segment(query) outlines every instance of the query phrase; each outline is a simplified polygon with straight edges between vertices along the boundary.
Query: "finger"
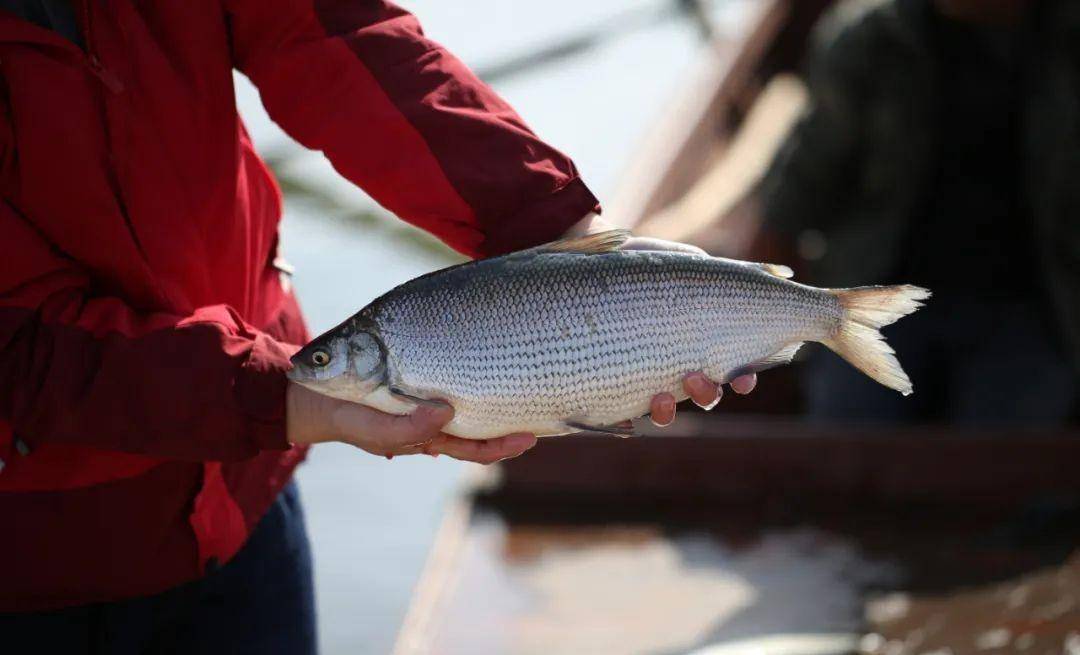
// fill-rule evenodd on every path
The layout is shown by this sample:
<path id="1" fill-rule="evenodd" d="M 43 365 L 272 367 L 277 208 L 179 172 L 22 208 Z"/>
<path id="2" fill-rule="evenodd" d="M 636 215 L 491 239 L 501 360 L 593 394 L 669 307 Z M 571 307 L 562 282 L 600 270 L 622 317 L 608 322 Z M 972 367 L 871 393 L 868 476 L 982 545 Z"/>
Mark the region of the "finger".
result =
<path id="1" fill-rule="evenodd" d="M 446 454 L 457 459 L 475 462 L 483 464 L 490 464 L 500 460 L 518 456 L 535 445 L 538 439 L 533 435 L 528 433 L 518 433 L 501 437 L 484 440 L 476 440 L 464 439 L 447 435 L 441 435 L 430 443 L 425 452 Z"/>
<path id="2" fill-rule="evenodd" d="M 702 372 L 695 372 L 687 375 L 683 380 L 683 387 L 685 392 L 689 395 L 693 402 L 704 409 L 709 410 L 716 406 L 722 395 L 722 390 L 720 386 L 710 380 Z"/>
<path id="3" fill-rule="evenodd" d="M 676 401 L 673 395 L 665 392 L 654 396 L 650 405 L 650 419 L 655 426 L 662 427 L 667 426 L 674 420 L 676 412 Z"/>
<path id="4" fill-rule="evenodd" d="M 470 440 L 444 435 L 435 445 L 435 452 L 444 453 L 455 458 L 485 464 L 489 464 L 502 460 L 518 456 L 536 445 L 537 439 L 534 435 L 526 433 L 520 433 L 487 440 Z"/>
<path id="5" fill-rule="evenodd" d="M 757 377 L 756 373 L 751 373 L 737 377 L 730 382 L 731 389 L 737 393 L 742 395 L 749 394 L 755 388 L 757 381 Z"/>
<path id="6" fill-rule="evenodd" d="M 346 438 L 357 435 L 370 435 L 375 438 L 376 446 L 382 454 L 397 454 L 405 447 L 428 442 L 438 437 L 442 429 L 453 417 L 453 408 L 447 404 L 431 403 L 419 406 L 410 414 L 400 416 L 386 413 L 363 406 L 352 404 L 344 404 L 334 418 L 338 428 Z"/>
<path id="7" fill-rule="evenodd" d="M 391 447 L 382 454 L 389 460 L 397 456 L 427 454 L 427 449 L 431 441 L 423 443 L 397 447 Z"/>

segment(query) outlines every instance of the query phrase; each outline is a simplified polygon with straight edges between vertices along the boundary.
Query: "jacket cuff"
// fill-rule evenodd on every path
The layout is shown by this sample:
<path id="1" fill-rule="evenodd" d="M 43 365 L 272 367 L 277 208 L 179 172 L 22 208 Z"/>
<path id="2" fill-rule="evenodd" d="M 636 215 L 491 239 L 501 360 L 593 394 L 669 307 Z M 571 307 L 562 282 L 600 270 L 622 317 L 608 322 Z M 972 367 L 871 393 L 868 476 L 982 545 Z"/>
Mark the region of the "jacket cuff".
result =
<path id="1" fill-rule="evenodd" d="M 572 226 L 591 212 L 600 213 L 599 202 L 579 177 L 576 177 L 543 200 L 531 204 L 513 216 L 502 221 L 488 230 L 481 249 L 484 256 L 493 256 L 535 246 L 558 239 Z"/>
<path id="2" fill-rule="evenodd" d="M 289 357 L 300 348 L 277 342 L 268 336 L 260 333 L 256 336 L 249 356 L 237 375 L 234 386 L 234 394 L 241 409 L 247 418 L 247 428 L 249 439 L 261 450 L 286 450 L 291 447 L 287 440 L 285 412 L 288 381 L 285 374 L 291 367 Z"/>

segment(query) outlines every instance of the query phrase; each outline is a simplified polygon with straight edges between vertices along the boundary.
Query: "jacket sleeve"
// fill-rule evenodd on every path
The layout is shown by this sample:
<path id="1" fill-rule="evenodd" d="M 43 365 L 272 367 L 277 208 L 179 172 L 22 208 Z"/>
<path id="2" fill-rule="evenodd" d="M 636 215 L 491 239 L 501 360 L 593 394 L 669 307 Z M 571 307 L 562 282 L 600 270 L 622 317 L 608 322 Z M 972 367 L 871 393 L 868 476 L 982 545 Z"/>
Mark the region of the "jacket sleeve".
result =
<path id="1" fill-rule="evenodd" d="M 263 449 L 285 449 L 284 398 L 290 349 L 246 325 L 235 312 L 224 306 L 203 307 L 189 316 L 139 312 L 117 298 L 97 294 L 91 280 L 73 261 L 55 252 L 41 235 L 5 202 L 0 202 L 0 255 L 5 263 L 0 269 L 0 419 L 9 423 L 15 435 L 33 448 L 40 444 L 74 444 L 180 459 L 203 460 L 234 460 L 251 456 Z"/>
<path id="2" fill-rule="evenodd" d="M 762 205 L 766 228 L 792 236 L 807 228 L 827 230 L 843 213 L 843 205 L 855 184 L 861 126 L 860 102 L 866 47 L 861 31 L 844 24 L 843 12 L 835 12 L 825 18 L 815 31 L 807 58 L 808 107 L 779 151 L 764 179 L 762 189 Z"/>
<path id="3" fill-rule="evenodd" d="M 231 28 L 234 64 L 255 83 L 271 118 L 306 147 L 322 151 L 342 174 L 399 217 L 438 236 L 450 246 L 470 256 L 491 255 L 552 240 L 599 205 L 568 158 L 539 139 L 501 98 L 444 48 L 426 38 L 414 16 L 382 0 L 224 0 Z"/>

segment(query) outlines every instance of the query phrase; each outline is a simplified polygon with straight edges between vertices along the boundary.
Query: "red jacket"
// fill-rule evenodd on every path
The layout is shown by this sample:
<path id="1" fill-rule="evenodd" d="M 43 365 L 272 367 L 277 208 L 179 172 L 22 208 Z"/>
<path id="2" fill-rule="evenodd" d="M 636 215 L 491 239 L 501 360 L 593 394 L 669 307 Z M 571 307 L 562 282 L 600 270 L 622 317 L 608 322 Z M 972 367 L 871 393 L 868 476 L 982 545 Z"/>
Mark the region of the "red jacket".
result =
<path id="1" fill-rule="evenodd" d="M 236 67 L 254 81 L 272 118 L 305 146 L 323 151 L 339 171 L 392 211 L 469 255 L 492 254 L 552 239 L 597 205 L 567 158 L 536 138 L 515 113 L 450 54 L 424 36 L 413 16 L 381 0 L 239 0 L 183 2 L 76 1 L 86 47 L 0 11 L 0 191 L 0 518 L 0 611 L 39 609 L 150 594 L 198 577 L 211 560 L 224 562 L 235 553 L 304 454 L 285 442 L 283 403 L 288 354 L 307 337 L 296 303 L 282 287 L 274 264 L 282 198 L 270 173 L 254 151 L 235 107 L 232 72 Z"/>

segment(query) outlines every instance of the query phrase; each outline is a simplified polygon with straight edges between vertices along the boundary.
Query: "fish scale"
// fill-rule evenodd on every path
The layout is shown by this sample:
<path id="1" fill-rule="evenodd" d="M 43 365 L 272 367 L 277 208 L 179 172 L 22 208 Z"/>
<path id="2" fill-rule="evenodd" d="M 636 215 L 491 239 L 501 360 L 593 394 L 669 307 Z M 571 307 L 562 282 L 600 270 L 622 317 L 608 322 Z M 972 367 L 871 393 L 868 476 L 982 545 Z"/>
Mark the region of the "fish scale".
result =
<path id="1" fill-rule="evenodd" d="M 552 435 L 608 426 L 648 413 L 651 398 L 664 391 L 684 400 L 682 378 L 697 369 L 718 381 L 788 362 L 801 343 L 812 340 L 824 343 L 872 378 L 905 394 L 912 392 L 910 382 L 877 329 L 917 309 L 930 292 L 910 286 L 821 289 L 786 280 L 784 267 L 675 252 L 617 250 L 627 234 L 613 231 L 449 268 L 412 280 L 387 293 L 295 355 L 290 379 L 323 393 L 395 413 L 406 413 L 425 399 L 442 399 L 454 405 L 455 415 L 444 431 L 458 436 L 482 439 L 520 431 Z"/>
<path id="2" fill-rule="evenodd" d="M 520 430 L 548 434 L 576 431 L 566 421 L 602 426 L 647 413 L 651 396 L 664 391 L 685 399 L 680 380 L 688 371 L 703 370 L 713 379 L 726 380 L 732 371 L 773 353 L 792 340 L 802 341 L 839 323 L 839 304 L 827 292 L 791 283 L 741 262 L 680 254 L 629 251 L 603 254 L 545 253 L 522 256 L 527 261 L 481 262 L 450 276 L 425 278 L 405 285 L 372 305 L 369 315 L 388 352 L 390 383 L 416 396 L 446 398 L 456 407 L 453 429 L 479 438 Z M 379 319 L 384 312 L 395 318 L 387 324 Z"/>

